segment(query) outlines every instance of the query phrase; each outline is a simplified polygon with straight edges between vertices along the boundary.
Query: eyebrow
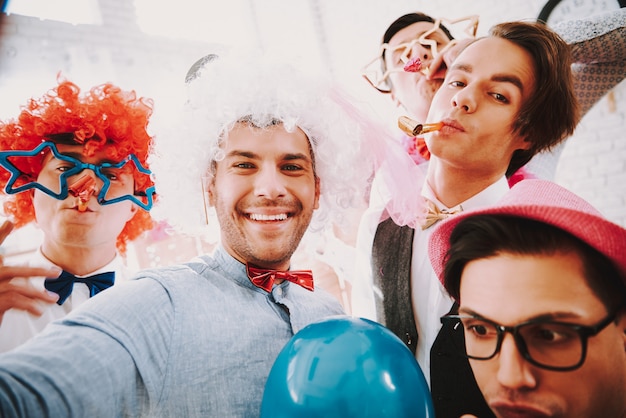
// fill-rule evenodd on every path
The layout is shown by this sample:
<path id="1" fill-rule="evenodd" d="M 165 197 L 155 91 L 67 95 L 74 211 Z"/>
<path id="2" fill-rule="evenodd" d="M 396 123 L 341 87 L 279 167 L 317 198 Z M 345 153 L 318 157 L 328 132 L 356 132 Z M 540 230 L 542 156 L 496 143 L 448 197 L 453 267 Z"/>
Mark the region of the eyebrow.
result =
<path id="1" fill-rule="evenodd" d="M 509 74 L 495 74 L 489 79 L 496 82 L 501 82 L 513 84 L 515 86 L 523 93 L 524 89 L 523 83 L 519 77 Z M 460 63 L 452 65 L 451 70 L 457 70 L 471 74 L 473 71 L 473 65 Z"/>
<path id="2" fill-rule="evenodd" d="M 553 320 L 566 319 L 581 319 L 580 316 L 572 312 L 549 312 L 543 313 L 530 317 L 524 319 L 518 322 L 519 323 L 531 321 Z M 473 310 L 468 308 L 460 307 L 459 310 L 459 314 L 466 314 L 479 319 L 482 319 L 497 323 L 498 321 L 484 316 Z"/>
<path id="3" fill-rule="evenodd" d="M 82 163 L 86 163 L 81 159 L 86 157 L 84 154 L 80 152 L 63 152 L 59 151 L 59 154 L 76 159 L 82 162 Z M 100 160 L 96 163 L 93 164 L 95 165 L 99 165 L 105 163 L 113 164 L 117 164 L 123 160 L 117 161 L 116 161 L 109 159 L 102 159 L 104 160 Z"/>
<path id="4" fill-rule="evenodd" d="M 405 47 L 405 45 L 416 41 L 419 43 L 419 39 L 426 33 L 432 29 L 433 28 L 426 29 L 415 34 L 406 36 L 398 43 L 394 45 L 390 45 L 389 42 L 385 44 L 393 48 Z M 440 41 L 444 41 L 448 40 L 447 36 L 439 30 L 437 30 L 424 39 L 427 39 Z"/>
<path id="5" fill-rule="evenodd" d="M 251 159 L 259 159 L 262 157 L 254 152 L 248 151 L 238 150 L 234 150 L 229 152 L 226 156 L 226 158 L 233 157 L 243 157 Z M 304 160 L 312 164 L 312 159 L 305 154 L 301 153 L 286 153 L 281 156 L 281 160 Z"/>
<path id="6" fill-rule="evenodd" d="M 417 33 L 409 35 L 407 35 L 403 38 L 401 39 L 403 40 L 399 45 L 411 42 L 412 41 L 416 40 L 427 32 L 433 28 L 428 28 L 430 29 L 425 29 L 417 32 Z"/>

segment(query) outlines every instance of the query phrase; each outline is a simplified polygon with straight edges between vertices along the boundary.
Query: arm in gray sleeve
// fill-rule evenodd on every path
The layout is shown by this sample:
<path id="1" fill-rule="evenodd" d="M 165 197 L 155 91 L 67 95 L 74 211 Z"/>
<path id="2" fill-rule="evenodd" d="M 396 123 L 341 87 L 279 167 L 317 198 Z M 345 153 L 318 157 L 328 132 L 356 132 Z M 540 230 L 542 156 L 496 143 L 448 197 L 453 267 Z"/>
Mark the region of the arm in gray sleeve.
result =
<path id="1" fill-rule="evenodd" d="M 582 117 L 604 96 L 624 79 L 626 75 L 626 7 L 615 11 L 594 15 L 587 18 L 560 22 L 552 28 L 571 46 L 573 58 L 572 73 L 573 71 L 575 94 L 579 103 Z M 551 149 L 537 154 L 526 166 L 528 171 L 538 177 L 553 180 L 556 172 L 557 163 L 566 142 L 565 140 Z"/>
<path id="2" fill-rule="evenodd" d="M 581 106 L 582 115 L 586 114 L 604 95 L 624 79 L 626 75 L 626 7 L 618 10 L 591 16 L 585 19 L 567 21 L 561 22 L 552 28 L 571 46 L 574 64 L 572 68 L 574 76 L 576 94 Z"/>
<path id="3" fill-rule="evenodd" d="M 165 290 L 150 280 L 140 280 L 113 287 L 86 302 L 63 319 L 52 323 L 41 333 L 29 342 L 16 349 L 0 355 L 0 417 L 101 417 L 150 415 L 162 392 L 162 377 L 165 373 L 171 338 L 172 309 Z"/>

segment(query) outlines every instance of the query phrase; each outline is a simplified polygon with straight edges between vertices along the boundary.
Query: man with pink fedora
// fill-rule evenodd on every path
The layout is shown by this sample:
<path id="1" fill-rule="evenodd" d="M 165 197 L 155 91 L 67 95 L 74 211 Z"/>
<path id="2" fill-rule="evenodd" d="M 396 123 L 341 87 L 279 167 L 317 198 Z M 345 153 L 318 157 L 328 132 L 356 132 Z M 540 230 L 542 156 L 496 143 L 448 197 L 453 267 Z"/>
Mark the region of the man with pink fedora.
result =
<path id="1" fill-rule="evenodd" d="M 458 305 L 458 315 L 445 315 L 441 323 L 455 329 L 459 355 L 467 356 L 479 387 L 495 416 L 581 416 L 626 417 L 626 311 L 626 229 L 607 220 L 585 200 L 554 183 L 541 180 L 526 180 L 517 184 L 495 206 L 462 213 L 446 220 L 437 226 L 429 242 L 429 255 L 435 271 L 447 291 Z"/>

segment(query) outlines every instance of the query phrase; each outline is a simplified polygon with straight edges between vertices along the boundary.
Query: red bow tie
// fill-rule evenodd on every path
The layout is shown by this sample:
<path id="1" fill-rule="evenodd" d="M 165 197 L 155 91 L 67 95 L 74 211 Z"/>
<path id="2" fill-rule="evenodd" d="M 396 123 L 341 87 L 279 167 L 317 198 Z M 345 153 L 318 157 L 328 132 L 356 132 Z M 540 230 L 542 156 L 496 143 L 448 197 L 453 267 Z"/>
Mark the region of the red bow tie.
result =
<path id="1" fill-rule="evenodd" d="M 246 265 L 247 274 L 251 281 L 254 285 L 269 292 L 271 292 L 274 280 L 278 279 L 287 280 L 303 287 L 308 290 L 313 291 L 314 287 L 312 272 L 311 270 L 287 271 L 281 271 L 264 269 Z"/>

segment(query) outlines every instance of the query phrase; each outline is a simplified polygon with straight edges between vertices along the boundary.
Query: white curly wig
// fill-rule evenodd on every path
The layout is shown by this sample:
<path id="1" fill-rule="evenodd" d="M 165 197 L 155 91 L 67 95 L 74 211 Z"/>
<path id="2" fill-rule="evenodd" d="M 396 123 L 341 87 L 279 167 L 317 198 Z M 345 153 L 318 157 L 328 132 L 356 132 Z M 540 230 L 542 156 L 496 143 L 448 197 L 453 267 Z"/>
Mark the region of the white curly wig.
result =
<path id="1" fill-rule="evenodd" d="M 330 222 L 341 223 L 344 210 L 363 205 L 376 163 L 377 142 L 384 142 L 383 132 L 362 109 L 357 108 L 353 99 L 323 74 L 311 74 L 306 65 L 298 65 L 294 60 L 287 62 L 272 53 L 242 53 L 232 50 L 226 54 L 205 57 L 192 66 L 186 78 L 187 94 L 178 109 L 156 106 L 151 125 L 156 137 L 154 152 L 149 164 L 154 173 L 159 202 L 154 209 L 153 216 L 166 219 L 169 224 L 189 234 L 207 234 L 218 234 L 217 221 L 213 208 L 208 207 L 202 181 L 207 178 L 212 162 L 223 158 L 220 146 L 235 123 L 244 117 L 261 128 L 278 119 L 288 131 L 300 128 L 308 135 L 314 155 L 315 169 L 321 187 L 320 208 L 315 211 L 311 227 L 320 230 Z"/>

